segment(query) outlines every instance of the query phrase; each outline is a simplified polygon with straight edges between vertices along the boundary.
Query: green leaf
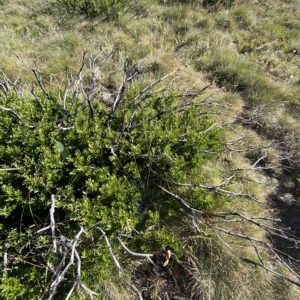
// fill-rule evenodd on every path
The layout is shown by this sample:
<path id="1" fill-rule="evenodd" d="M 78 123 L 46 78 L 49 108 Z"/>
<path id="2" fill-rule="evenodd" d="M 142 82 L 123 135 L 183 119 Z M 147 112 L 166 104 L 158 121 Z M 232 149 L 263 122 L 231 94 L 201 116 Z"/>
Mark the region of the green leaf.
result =
<path id="1" fill-rule="evenodd" d="M 70 154 L 69 150 L 66 149 L 61 142 L 57 141 L 55 141 L 56 145 L 58 149 L 61 154 L 62 158 L 65 160 Z"/>
<path id="2" fill-rule="evenodd" d="M 64 146 L 62 145 L 63 144 L 58 141 L 54 141 L 56 142 L 56 145 L 58 149 L 61 153 L 64 151 Z"/>

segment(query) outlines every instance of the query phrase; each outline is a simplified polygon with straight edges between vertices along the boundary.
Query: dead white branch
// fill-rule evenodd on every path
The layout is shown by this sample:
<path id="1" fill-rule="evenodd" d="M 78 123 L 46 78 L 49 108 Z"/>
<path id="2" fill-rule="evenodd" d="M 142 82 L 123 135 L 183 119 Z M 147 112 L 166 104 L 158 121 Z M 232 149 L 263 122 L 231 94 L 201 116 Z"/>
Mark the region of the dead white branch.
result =
<path id="1" fill-rule="evenodd" d="M 300 283 L 284 275 L 273 270 L 262 264 L 247 258 L 243 257 L 241 257 L 241 260 L 245 262 L 250 263 L 256 266 L 258 266 L 275 275 L 296 285 L 300 287 Z"/>
<path id="2" fill-rule="evenodd" d="M 131 255 L 137 257 L 145 258 L 154 265 L 154 263 L 151 258 L 151 257 L 155 256 L 153 254 L 149 254 L 137 253 L 132 251 L 128 248 L 125 245 L 120 238 L 119 236 L 118 239 L 118 240 L 123 248 Z"/>
<path id="3" fill-rule="evenodd" d="M 96 230 L 97 228 L 102 234 L 105 240 L 109 251 L 111 256 L 112 256 L 113 259 L 115 264 L 119 271 L 120 274 L 121 270 L 121 267 L 118 261 L 113 253 L 113 251 L 109 241 L 106 235 L 106 234 L 100 227 L 96 226 Z"/>
<path id="4" fill-rule="evenodd" d="M 43 84 L 43 79 L 40 70 L 38 68 L 38 63 L 37 61 L 33 61 L 34 65 L 34 67 L 30 67 L 18 54 L 17 57 L 29 70 L 31 70 L 35 77 L 37 81 L 39 86 L 48 99 L 51 99 L 51 97 L 49 93 L 46 90 Z"/>
<path id="5" fill-rule="evenodd" d="M 130 283 L 131 288 L 137 293 L 139 300 L 143 300 L 142 294 L 140 292 L 136 287 L 135 285 L 131 284 Z"/>
<path id="6" fill-rule="evenodd" d="M 8 241 L 5 239 L 3 242 L 3 272 L 6 276 L 7 272 L 8 264 L 8 260 L 7 249 Z"/>
<path id="7" fill-rule="evenodd" d="M 89 295 L 90 299 L 93 299 L 93 295 L 99 295 L 88 288 L 82 283 L 81 278 L 81 259 L 76 248 L 78 242 L 80 237 L 83 233 L 87 234 L 84 230 L 84 228 L 80 225 L 79 224 L 80 230 L 73 240 L 72 242 L 67 242 L 67 240 L 63 237 L 61 237 L 61 240 L 66 250 L 71 252 L 71 254 L 69 262 L 62 272 L 60 273 L 59 269 L 60 267 L 60 263 L 56 272 L 58 275 L 52 283 L 50 287 L 51 287 L 52 291 L 48 299 L 51 300 L 55 294 L 57 289 L 57 288 L 62 281 L 65 277 L 65 275 L 69 269 L 74 263 L 74 258 L 76 261 L 77 268 L 76 277 L 76 281 L 67 296 L 69 299 L 76 286 L 78 286 L 81 288 Z"/>
<path id="8" fill-rule="evenodd" d="M 72 287 L 67 296 L 65 299 L 66 300 L 70 299 L 71 296 L 74 290 L 77 285 L 77 282 L 75 282 Z"/>
<path id="9" fill-rule="evenodd" d="M 288 281 L 298 286 L 300 286 L 300 282 L 298 282 L 289 277 L 275 271 L 269 268 L 264 264 L 257 246 L 256 247 L 255 242 L 264 246 L 270 250 L 274 255 L 278 261 L 279 262 L 283 265 L 294 275 L 300 279 L 300 275 L 282 259 L 279 256 L 276 252 L 276 248 L 275 250 L 270 244 L 266 242 L 253 237 L 247 236 L 239 233 L 233 232 L 223 228 L 218 227 L 214 227 L 214 229 L 219 230 L 219 231 L 231 236 L 244 239 L 249 240 L 254 248 L 255 251 L 260 262 L 253 261 L 253 260 L 243 257 L 241 257 L 242 260 L 246 262 L 254 264 L 254 265 L 259 266 L 275 275 Z M 280 236 L 283 237 L 285 236 Z"/>
<path id="10" fill-rule="evenodd" d="M 55 220 L 54 216 L 55 210 L 55 195 L 52 194 L 51 196 L 51 200 L 50 217 L 50 225 L 52 237 L 53 252 L 56 253 L 57 248 L 56 243 L 55 226 Z"/>
<path id="11" fill-rule="evenodd" d="M 216 191 L 217 193 L 228 196 L 237 197 L 242 197 L 249 198 L 254 201 L 258 203 L 263 204 L 262 202 L 256 199 L 253 195 L 245 193 L 234 192 L 232 191 L 220 188 L 222 186 L 226 184 L 235 176 L 236 172 L 234 174 L 226 179 L 218 185 L 211 186 L 207 185 L 200 184 L 196 183 L 179 183 L 174 181 L 170 179 L 164 178 L 165 181 L 171 183 L 172 183 L 178 186 L 193 187 L 199 187 L 203 189 Z"/>
<path id="12" fill-rule="evenodd" d="M 190 214 L 194 215 L 194 213 L 198 213 L 203 214 L 203 211 L 196 209 L 191 206 L 183 199 L 179 196 L 169 191 L 163 187 L 159 185 L 154 182 L 152 183 L 159 188 L 161 190 L 172 197 L 178 202 L 186 208 L 187 208 Z"/>
<path id="13" fill-rule="evenodd" d="M 16 111 L 11 108 L 7 108 L 1 105 L 0 104 L 0 109 L 1 109 L 10 113 L 16 117 L 20 122 L 22 124 L 27 127 L 31 129 L 35 128 L 35 126 L 33 125 L 29 125 L 23 121 L 21 117 Z"/>

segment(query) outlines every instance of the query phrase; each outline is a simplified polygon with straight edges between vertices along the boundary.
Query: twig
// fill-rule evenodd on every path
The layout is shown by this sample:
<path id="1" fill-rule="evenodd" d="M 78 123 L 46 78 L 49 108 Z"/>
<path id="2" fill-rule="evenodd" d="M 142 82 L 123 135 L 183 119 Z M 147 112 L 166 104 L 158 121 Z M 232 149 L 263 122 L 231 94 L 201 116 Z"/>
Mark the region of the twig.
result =
<path id="1" fill-rule="evenodd" d="M 275 275 L 296 285 L 300 287 L 300 283 L 288 277 L 273 270 L 260 263 L 254 261 L 250 259 L 244 257 L 240 257 L 242 261 L 253 264 L 256 266 L 258 266 Z"/>
<path id="2" fill-rule="evenodd" d="M 251 239 L 250 241 L 251 243 L 254 248 L 258 258 L 262 265 L 264 265 L 263 261 L 260 255 L 260 253 L 257 247 Z"/>
<path id="3" fill-rule="evenodd" d="M 33 83 L 30 89 L 31 93 L 39 104 L 43 111 L 45 111 L 45 108 L 41 101 L 35 93 L 34 90 L 34 86 Z"/>
<path id="4" fill-rule="evenodd" d="M 217 232 L 218 231 L 214 230 L 214 228 L 212 228 L 219 239 L 224 245 L 232 251 L 233 251 L 233 248 L 232 247 L 228 245 L 229 244 L 225 242 L 220 236 Z"/>
<path id="5" fill-rule="evenodd" d="M 152 182 L 154 185 L 158 187 L 158 188 L 172 197 L 178 202 L 184 206 L 186 208 L 187 208 L 190 214 L 194 215 L 194 213 L 197 213 L 204 214 L 204 212 L 193 207 L 186 203 L 186 201 L 182 199 L 182 198 L 175 194 L 169 191 L 163 187 L 159 185 L 154 182 Z"/>
<path id="6" fill-rule="evenodd" d="M 40 75 L 40 71 L 38 69 L 38 65 L 37 61 L 34 61 L 34 67 L 30 67 L 19 55 L 16 55 L 16 56 L 28 69 L 32 71 L 37 81 L 39 86 L 48 99 L 50 100 L 51 98 L 50 94 L 47 92 L 43 84 L 42 80 L 42 76 Z"/>
<path id="7" fill-rule="evenodd" d="M 50 225 L 52 237 L 53 251 L 55 254 L 57 250 L 56 242 L 55 227 L 55 221 L 54 217 L 55 209 L 55 195 L 52 194 L 51 196 L 51 200 L 50 217 Z"/>
<path id="8" fill-rule="evenodd" d="M 65 238 L 61 236 L 61 240 L 62 240 L 64 246 L 70 251 L 71 251 L 71 256 L 69 262 L 62 272 L 57 276 L 55 280 L 51 285 L 52 291 L 48 299 L 51 300 L 55 294 L 58 286 L 63 279 L 65 275 L 68 270 L 74 263 L 74 258 L 76 259 L 77 265 L 76 280 L 76 284 L 74 287 L 77 285 L 84 289 L 86 293 L 88 293 L 91 299 L 93 299 L 93 295 L 98 295 L 98 294 L 92 291 L 83 284 L 81 280 L 81 260 L 79 255 L 76 249 L 77 242 L 78 242 L 81 235 L 83 233 L 87 234 L 84 230 L 84 228 L 80 225 L 79 224 L 80 230 L 71 243 L 67 242 Z M 69 298 L 74 289 L 71 289 L 68 295 Z M 58 274 L 58 270 L 57 268 L 57 272 Z"/>
<path id="9" fill-rule="evenodd" d="M 74 290 L 78 283 L 77 284 L 77 280 L 73 285 L 66 298 L 64 299 L 66 300 L 70 299 L 71 296 Z"/>
<path id="10" fill-rule="evenodd" d="M 174 184 L 179 186 L 192 187 L 199 187 L 203 189 L 212 190 L 213 190 L 221 194 L 223 194 L 235 197 L 245 197 L 249 198 L 258 203 L 262 204 L 264 203 L 258 200 L 253 196 L 249 194 L 235 192 L 219 188 L 229 182 L 234 176 L 235 176 L 236 172 L 234 174 L 226 179 L 218 185 L 212 186 L 204 185 L 196 183 L 180 183 L 176 182 L 173 180 L 165 178 L 163 179 L 167 182 L 170 182 Z"/>
<path id="11" fill-rule="evenodd" d="M 157 80 L 150 84 L 141 91 L 131 102 L 131 104 L 136 102 L 139 98 L 140 100 L 136 105 L 135 109 L 133 111 L 128 123 L 127 128 L 129 129 L 134 125 L 132 125 L 134 117 L 137 111 L 140 106 L 146 99 L 151 97 L 153 95 L 149 96 L 147 93 L 143 98 L 142 96 L 148 91 L 153 90 L 153 88 L 168 77 L 179 71 L 183 69 L 184 68 L 179 68 L 169 73 L 163 77 L 159 77 Z M 205 87 L 201 90 L 199 92 L 188 95 L 179 95 L 179 97 L 190 96 L 192 96 L 192 100 L 194 98 L 210 86 L 211 86 L 211 84 Z M 178 97 L 176 96 L 172 96 L 172 98 Z"/>
<path id="12" fill-rule="evenodd" d="M 291 268 L 285 261 L 281 259 L 278 255 L 273 249 L 271 246 L 267 245 L 268 248 L 275 256 L 283 265 L 285 265 L 288 270 L 297 277 L 300 278 L 300 275 Z"/>
<path id="13" fill-rule="evenodd" d="M 6 276 L 7 272 L 8 263 L 7 252 L 7 248 L 8 242 L 6 238 L 3 242 L 3 272 Z"/>
<path id="14" fill-rule="evenodd" d="M 119 236 L 118 238 L 117 238 L 121 245 L 130 255 L 138 257 L 145 258 L 149 261 L 154 265 L 154 263 L 151 258 L 151 257 L 155 256 L 153 254 L 149 254 L 137 253 L 132 251 L 128 248 L 125 245 L 120 238 Z"/>
<path id="15" fill-rule="evenodd" d="M 235 233 L 223 228 L 215 227 L 213 228 L 216 229 L 222 232 L 232 236 L 240 238 L 249 240 L 253 246 L 260 261 L 260 263 L 251 260 L 247 258 L 242 258 L 244 261 L 252 263 L 265 269 L 276 275 L 298 286 L 300 286 L 300 283 L 297 282 L 282 274 L 276 272 L 272 270 L 265 266 L 259 253 L 258 249 L 254 243 L 255 242 L 256 242 L 263 245 L 269 249 L 281 263 L 287 267 L 290 272 L 299 278 L 300 278 L 300 275 L 295 271 L 285 262 L 281 259 L 275 251 L 277 251 L 276 249 L 272 249 L 274 248 L 269 244 L 263 241 L 249 236 L 243 235 L 239 233 Z M 287 237 L 281 236 L 282 237 L 288 239 Z"/>
<path id="16" fill-rule="evenodd" d="M 16 87 L 17 83 L 19 79 L 18 77 L 15 81 L 16 82 L 12 82 L 0 68 L 0 71 L 2 74 L 4 82 L 0 82 L 0 86 L 1 86 L 5 95 L 6 96 L 7 96 L 9 91 L 12 88 L 18 95 L 18 91 Z"/>
<path id="17" fill-rule="evenodd" d="M 164 110 L 159 111 L 154 114 L 154 115 L 147 119 L 139 123 L 133 124 L 129 123 L 132 124 L 127 128 L 130 130 L 132 129 L 140 126 L 151 121 L 156 118 L 173 111 L 180 111 L 184 109 L 185 107 L 193 105 L 195 103 L 192 101 L 190 102 L 186 102 L 186 103 L 171 107 L 171 108 Z"/>
<path id="18" fill-rule="evenodd" d="M 142 294 L 140 292 L 135 286 L 136 285 L 130 284 L 131 288 L 137 293 L 139 299 L 142 300 L 143 300 Z"/>
<path id="19" fill-rule="evenodd" d="M 118 107 L 121 101 L 123 94 L 125 90 L 125 85 L 127 81 L 126 72 L 127 72 L 128 64 L 128 57 L 126 57 L 124 64 L 124 70 L 123 81 L 120 87 L 119 88 L 115 101 L 112 108 L 112 116 Z"/>
<path id="20" fill-rule="evenodd" d="M 1 105 L 0 104 L 0 109 L 5 110 L 3 111 L 7 111 L 9 112 L 17 118 L 22 124 L 31 129 L 33 129 L 36 127 L 32 125 L 29 125 L 25 123 L 17 112 L 11 108 L 7 108 Z"/>
<path id="21" fill-rule="evenodd" d="M 144 157 L 155 157 L 153 158 L 159 157 L 157 158 L 162 157 L 167 157 L 171 162 L 175 162 L 174 161 L 168 154 L 163 153 L 158 155 L 146 154 L 142 154 L 137 156 L 137 158 Z"/>
<path id="22" fill-rule="evenodd" d="M 113 259 L 115 264 L 119 271 L 120 273 L 121 271 L 121 267 L 118 261 L 113 253 L 112 248 L 108 239 L 105 232 L 99 227 L 96 226 L 96 230 L 97 229 L 101 232 L 104 237 L 109 251 Z"/>

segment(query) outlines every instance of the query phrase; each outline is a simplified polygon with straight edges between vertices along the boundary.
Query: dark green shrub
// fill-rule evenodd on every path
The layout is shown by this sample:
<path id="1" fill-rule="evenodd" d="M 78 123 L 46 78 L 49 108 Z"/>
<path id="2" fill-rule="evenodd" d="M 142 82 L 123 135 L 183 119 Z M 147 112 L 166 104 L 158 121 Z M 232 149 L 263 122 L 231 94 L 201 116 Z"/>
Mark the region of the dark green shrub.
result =
<path id="1" fill-rule="evenodd" d="M 12 91 L 0 95 L 0 127 L 0 215 L 2 239 L 8 241 L 7 248 L 10 256 L 7 275 L 3 279 L 6 285 L 2 289 L 3 299 L 20 299 L 40 299 L 42 291 L 49 293 L 49 284 L 54 280 L 52 276 L 45 277 L 45 260 L 57 265 L 57 254 L 51 251 L 51 233 L 37 234 L 38 230 L 50 223 L 48 219 L 51 194 L 56 196 L 56 233 L 72 240 L 78 231 L 77 224 L 81 224 L 89 234 L 76 249 L 82 254 L 83 275 L 92 285 L 104 278 L 113 263 L 106 245 L 100 241 L 101 233 L 95 230 L 96 226 L 102 228 L 113 242 L 120 233 L 134 236 L 130 243 L 131 248 L 137 251 L 156 251 L 176 242 L 176 236 L 164 226 L 169 220 L 183 218 L 186 214 L 180 203 L 157 186 L 165 187 L 198 209 L 212 208 L 215 203 L 214 194 L 197 187 L 192 189 L 175 184 L 185 182 L 202 183 L 201 168 L 207 159 L 213 159 L 220 148 L 219 130 L 212 126 L 212 121 L 194 96 L 192 100 L 176 91 L 168 90 L 156 92 L 150 88 L 146 94 L 133 84 L 125 88 L 120 105 L 114 112 L 102 103 L 99 97 L 92 99 L 93 115 L 88 104 L 74 93 L 61 98 L 62 91 L 35 92 L 35 97 L 16 93 Z M 69 290 L 74 281 L 74 273 L 68 272 L 63 288 Z M 14 298 L 9 292 L 11 284 L 15 286 Z M 29 284 L 34 287 L 29 294 L 25 286 Z M 116 253 L 120 246 L 114 246 Z M 38 267 L 32 268 L 32 263 Z"/>

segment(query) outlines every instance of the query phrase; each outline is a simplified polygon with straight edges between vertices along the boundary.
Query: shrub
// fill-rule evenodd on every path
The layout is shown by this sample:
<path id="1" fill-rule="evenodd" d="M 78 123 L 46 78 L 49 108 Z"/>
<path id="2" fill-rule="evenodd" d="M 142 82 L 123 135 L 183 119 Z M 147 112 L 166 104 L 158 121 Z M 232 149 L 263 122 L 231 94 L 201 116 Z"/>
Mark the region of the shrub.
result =
<path id="1" fill-rule="evenodd" d="M 78 230 L 78 224 L 84 227 L 88 235 L 76 249 L 82 257 L 83 275 L 92 285 L 107 276 L 112 263 L 107 246 L 100 241 L 101 233 L 94 228 L 102 228 L 112 242 L 121 234 L 132 235 L 131 247 L 137 251 L 156 251 L 176 242 L 176 236 L 163 224 L 172 219 L 181 219 L 186 213 L 181 210 L 181 204 L 158 186 L 164 186 L 196 208 L 201 209 L 214 207 L 214 193 L 207 193 L 198 187 L 193 191 L 174 182 L 202 182 L 201 167 L 207 159 L 214 159 L 216 151 L 220 150 L 219 130 L 212 126 L 212 121 L 197 100 L 197 94 L 193 94 L 192 99 L 172 90 L 153 90 L 151 85 L 141 92 L 134 83 L 128 86 L 122 85 L 122 101 L 118 107 L 108 108 L 97 95 L 86 101 L 72 89 L 62 97 L 63 89 L 59 92 L 43 87 L 32 96 L 5 89 L 1 95 L 0 124 L 0 138 L 2 142 L 0 149 L 1 166 L 0 179 L 0 209 L 2 237 L 8 241 L 7 250 L 10 256 L 4 282 L 18 282 L 16 290 L 25 299 L 40 298 L 43 290 L 47 292 L 54 277 L 45 277 L 46 260 L 50 265 L 58 265 L 58 252 L 51 245 L 51 232 L 47 229 L 42 235 L 37 231 L 47 224 L 50 199 L 55 196 L 55 213 L 57 242 L 63 245 L 65 239 L 72 240 Z M 61 292 L 71 289 L 75 279 L 73 272 L 67 272 Z M 23 289 L 29 281 L 34 288 L 29 296 Z M 87 91 L 90 77 L 83 80 L 82 90 Z M 5 288 L 4 299 L 13 299 Z M 32 263 L 40 268 L 31 268 Z M 120 247 L 114 246 L 115 252 Z"/>

